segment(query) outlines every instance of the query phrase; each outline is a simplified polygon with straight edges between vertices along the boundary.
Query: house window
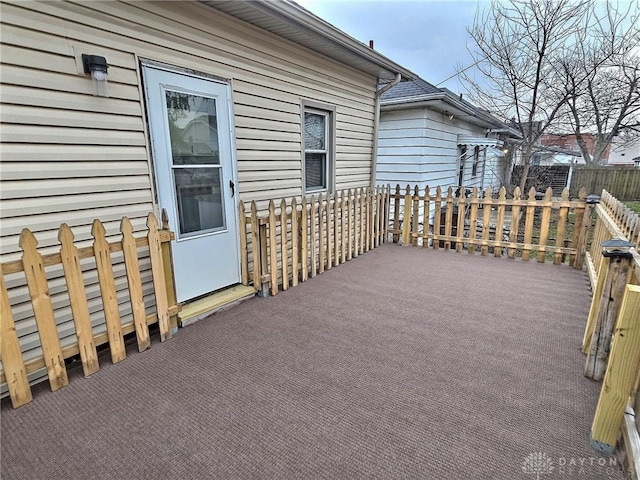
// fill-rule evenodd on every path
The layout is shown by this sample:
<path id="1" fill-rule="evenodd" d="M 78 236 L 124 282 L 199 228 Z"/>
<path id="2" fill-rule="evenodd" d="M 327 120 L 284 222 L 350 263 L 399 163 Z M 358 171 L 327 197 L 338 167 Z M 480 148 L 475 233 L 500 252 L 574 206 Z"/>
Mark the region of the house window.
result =
<path id="1" fill-rule="evenodd" d="M 480 147 L 478 146 L 477 145 L 474 149 L 472 168 L 472 177 L 477 177 L 478 173 L 478 166 L 480 162 Z"/>
<path id="2" fill-rule="evenodd" d="M 305 192 L 331 191 L 333 183 L 333 153 L 332 149 L 333 141 L 333 112 L 329 110 L 318 109 L 305 106 L 303 110 L 303 160 L 304 186 Z"/>

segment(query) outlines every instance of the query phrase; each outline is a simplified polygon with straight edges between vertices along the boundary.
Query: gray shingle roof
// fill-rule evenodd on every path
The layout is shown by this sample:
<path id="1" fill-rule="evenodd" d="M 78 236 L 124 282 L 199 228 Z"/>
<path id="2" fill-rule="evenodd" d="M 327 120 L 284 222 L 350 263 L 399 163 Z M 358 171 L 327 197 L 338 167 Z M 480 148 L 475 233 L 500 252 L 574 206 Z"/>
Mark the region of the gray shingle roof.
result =
<path id="1" fill-rule="evenodd" d="M 401 82 L 390 89 L 381 96 L 381 100 L 387 100 L 399 98 L 411 97 L 428 94 L 438 93 L 442 91 L 442 89 L 440 89 L 426 81 L 420 78 L 418 78 L 412 81 Z"/>

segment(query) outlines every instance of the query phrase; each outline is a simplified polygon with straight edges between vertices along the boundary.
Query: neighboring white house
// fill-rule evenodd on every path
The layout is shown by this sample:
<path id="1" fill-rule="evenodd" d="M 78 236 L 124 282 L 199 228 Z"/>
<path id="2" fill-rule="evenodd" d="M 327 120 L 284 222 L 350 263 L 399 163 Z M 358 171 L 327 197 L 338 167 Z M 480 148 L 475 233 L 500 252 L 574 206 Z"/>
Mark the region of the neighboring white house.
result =
<path id="1" fill-rule="evenodd" d="M 640 168 L 640 140 L 631 143 L 627 142 L 623 142 L 618 137 L 614 137 L 611 147 L 608 163 L 608 165 L 632 165 Z"/>
<path id="2" fill-rule="evenodd" d="M 270 200 L 349 188 L 369 187 L 372 182 L 378 84 L 415 77 L 411 72 L 290 1 L 189 1 L 0 2 L 2 83 L 1 245 L 3 262 L 20 259 L 19 236 L 24 227 L 34 232 L 44 253 L 59 252 L 58 227 L 67 222 L 81 246 L 90 245 L 92 219 L 101 219 L 110 239 L 120 240 L 120 218 L 129 216 L 136 232 L 144 232 L 147 213 L 167 209 L 170 227 L 177 237 L 171 248 L 179 303 L 240 282 L 238 202 L 255 200 L 262 211 Z M 7 285 L 25 362 L 41 356 L 40 342 L 24 278 L 8 278 Z M 74 342 L 75 332 L 62 270 L 59 266 L 48 269 L 51 297 L 63 347 Z M 105 332 L 104 315 L 96 274 L 85 284 L 94 335 Z M 114 257 L 121 322 L 133 321 L 124 264 Z M 149 309 L 155 308 L 149 258 L 141 259 L 144 301 Z M 31 381 L 44 372 L 32 372 Z"/>
<path id="3" fill-rule="evenodd" d="M 515 139 L 518 134 L 502 122 L 446 89 L 440 89 L 421 79 L 396 85 L 382 95 L 376 173 L 376 181 L 378 185 L 393 184 L 441 187 L 445 190 L 448 186 L 471 188 L 498 187 L 508 181 L 511 165 L 508 154 L 508 141 Z"/>

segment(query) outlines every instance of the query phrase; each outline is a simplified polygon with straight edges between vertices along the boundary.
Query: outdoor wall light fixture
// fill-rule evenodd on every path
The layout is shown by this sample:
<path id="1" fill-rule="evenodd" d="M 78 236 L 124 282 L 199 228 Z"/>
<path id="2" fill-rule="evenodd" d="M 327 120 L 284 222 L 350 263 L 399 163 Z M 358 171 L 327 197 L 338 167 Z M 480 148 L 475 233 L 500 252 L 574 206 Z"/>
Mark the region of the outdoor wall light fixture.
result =
<path id="1" fill-rule="evenodd" d="M 586 204 L 595 205 L 593 204 L 598 204 L 600 201 L 600 196 L 596 194 L 591 194 L 587 195 L 585 200 Z"/>
<path id="2" fill-rule="evenodd" d="M 617 238 L 601 242 L 601 246 L 603 247 L 603 256 L 611 258 L 611 257 L 628 258 L 632 257 L 630 250 L 634 245 L 634 244 L 623 239 Z"/>
<path id="3" fill-rule="evenodd" d="M 82 54 L 82 58 L 85 74 L 91 74 L 94 91 L 94 95 L 102 97 L 108 97 L 108 73 L 107 75 L 108 65 L 105 57 L 93 55 Z"/>

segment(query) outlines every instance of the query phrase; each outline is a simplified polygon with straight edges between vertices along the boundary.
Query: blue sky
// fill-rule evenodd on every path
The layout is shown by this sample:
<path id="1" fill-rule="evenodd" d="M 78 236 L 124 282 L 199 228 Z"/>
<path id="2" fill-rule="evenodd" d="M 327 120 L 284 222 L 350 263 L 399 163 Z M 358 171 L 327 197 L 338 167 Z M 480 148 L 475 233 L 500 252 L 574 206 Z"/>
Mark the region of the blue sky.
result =
<path id="1" fill-rule="evenodd" d="M 466 28 L 472 25 L 477 8 L 489 7 L 489 2 L 453 0 L 417 0 L 413 1 L 399 0 L 382 0 L 378 1 L 362 0 L 296 0 L 300 5 L 364 43 L 373 40 L 375 49 L 432 83 L 458 92 L 462 90 L 455 74 L 458 67 L 466 67 L 472 63 L 466 45 L 470 41 Z M 451 80 L 444 81 L 453 75 Z"/>

